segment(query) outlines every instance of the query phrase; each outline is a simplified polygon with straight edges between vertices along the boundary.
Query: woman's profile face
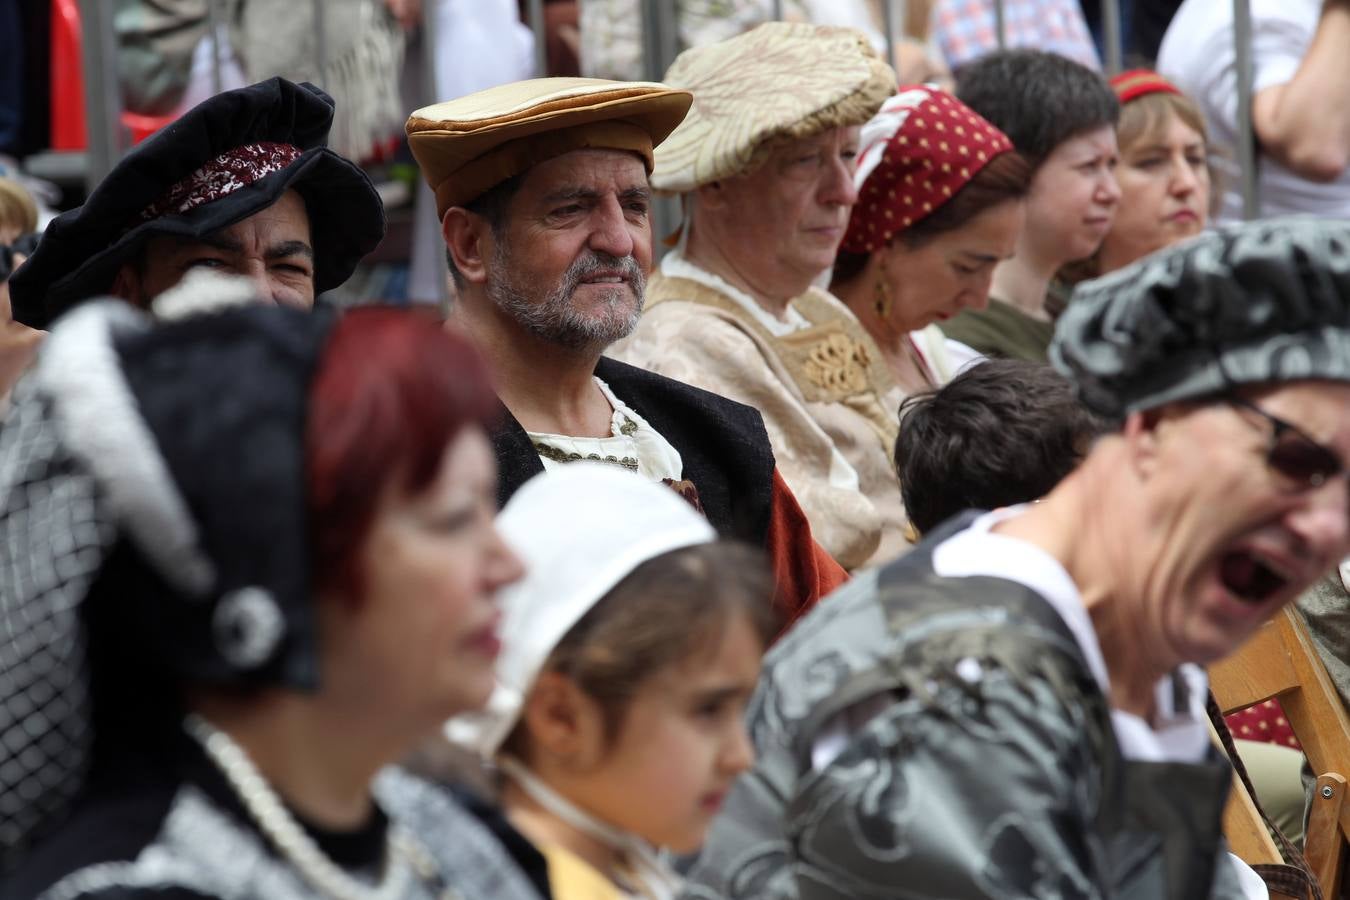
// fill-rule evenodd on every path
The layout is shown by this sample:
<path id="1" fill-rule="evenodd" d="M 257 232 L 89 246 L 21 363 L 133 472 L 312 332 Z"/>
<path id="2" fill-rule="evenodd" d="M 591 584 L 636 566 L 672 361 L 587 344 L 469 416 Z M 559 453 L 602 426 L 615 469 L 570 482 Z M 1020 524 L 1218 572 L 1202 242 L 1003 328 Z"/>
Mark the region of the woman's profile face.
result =
<path id="1" fill-rule="evenodd" d="M 494 664 L 499 651 L 497 590 L 521 577 L 522 566 L 495 529 L 497 486 L 495 458 L 482 427 L 465 426 L 447 446 L 437 477 L 423 490 L 409 494 L 395 478 L 387 486 L 359 555 L 364 578 L 358 594 L 323 604 L 324 685 L 379 711 L 379 719 L 401 730 L 428 731 L 455 714 L 482 707 L 494 689 Z"/>
<path id="2" fill-rule="evenodd" d="M 1121 198 L 1112 227 L 1101 245 L 1102 272 L 1119 268 L 1147 254 L 1198 233 L 1206 226 L 1210 199 L 1210 183 L 1206 144 L 1203 136 L 1173 112 L 1169 112 L 1162 123 L 1121 149 L 1116 175 L 1121 191 Z"/>
<path id="3" fill-rule="evenodd" d="M 887 317 L 889 325 L 902 332 L 914 331 L 933 323 L 949 319 L 966 309 L 983 309 L 987 304 L 993 271 L 997 263 L 1013 256 L 1026 217 L 1025 203 L 1010 199 L 983 210 L 959 228 L 939 234 L 912 250 L 899 238 L 881 254 L 881 275 L 892 299 Z"/>
<path id="4" fill-rule="evenodd" d="M 734 242 L 720 249 L 734 272 L 753 284 L 786 284 L 793 295 L 805 291 L 813 279 L 832 265 L 839 245 L 844 236 L 857 192 L 852 180 L 860 133 L 859 127 L 836 127 L 813 137 L 790 140 L 774 148 L 765 162 L 751 174 L 723 179 L 717 183 L 716 206 L 705 214 L 720 218 L 726 231 L 736 236 Z"/>
<path id="5" fill-rule="evenodd" d="M 1120 196 L 1120 190 L 1114 174 L 1117 164 L 1116 135 L 1114 125 L 1104 125 L 1065 140 L 1054 148 L 1036 170 L 1027 199 L 1027 248 L 1033 258 L 1054 263 L 1054 268 L 1092 256 L 1111 227 Z"/>

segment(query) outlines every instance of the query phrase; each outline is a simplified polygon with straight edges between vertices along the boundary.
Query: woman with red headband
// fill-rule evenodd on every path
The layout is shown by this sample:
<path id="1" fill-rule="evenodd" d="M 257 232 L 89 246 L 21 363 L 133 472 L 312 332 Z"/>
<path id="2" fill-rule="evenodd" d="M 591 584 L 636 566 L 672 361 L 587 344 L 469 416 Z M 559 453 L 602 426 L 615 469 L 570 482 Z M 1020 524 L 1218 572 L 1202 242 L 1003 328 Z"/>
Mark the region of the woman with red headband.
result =
<path id="1" fill-rule="evenodd" d="M 1204 120 L 1197 106 L 1162 76 L 1147 70 L 1131 70 L 1110 80 L 1122 107 L 1117 133 L 1120 161 L 1115 172 L 1121 195 L 1115 218 L 1097 254 L 1093 274 L 1101 274 L 1118 269 L 1140 257 L 1203 231 L 1208 221 L 1211 189 L 1207 135 Z"/>

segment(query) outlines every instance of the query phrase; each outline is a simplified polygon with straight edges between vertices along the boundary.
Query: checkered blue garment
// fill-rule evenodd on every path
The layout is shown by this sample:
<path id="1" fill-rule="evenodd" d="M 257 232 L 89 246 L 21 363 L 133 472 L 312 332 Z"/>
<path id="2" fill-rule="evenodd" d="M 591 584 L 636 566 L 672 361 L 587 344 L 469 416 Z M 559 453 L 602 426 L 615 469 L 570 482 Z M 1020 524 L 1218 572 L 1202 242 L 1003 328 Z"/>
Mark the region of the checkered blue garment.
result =
<path id="1" fill-rule="evenodd" d="M 1077 0 L 1003 0 L 1007 48 L 1027 47 L 1057 53 L 1099 71 L 1101 64 Z M 983 55 L 998 49 L 997 27 L 993 0 L 938 0 L 934 7 L 931 22 L 933 39 L 950 68 L 956 69 Z"/>

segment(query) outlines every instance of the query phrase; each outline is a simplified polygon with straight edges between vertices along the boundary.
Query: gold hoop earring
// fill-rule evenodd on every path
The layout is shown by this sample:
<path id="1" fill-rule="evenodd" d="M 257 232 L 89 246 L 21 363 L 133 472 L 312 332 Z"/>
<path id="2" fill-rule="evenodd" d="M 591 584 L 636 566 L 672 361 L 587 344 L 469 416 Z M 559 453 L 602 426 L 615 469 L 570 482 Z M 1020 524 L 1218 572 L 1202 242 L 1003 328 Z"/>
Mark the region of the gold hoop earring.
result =
<path id="1" fill-rule="evenodd" d="M 877 315 L 883 319 L 887 318 L 892 308 L 892 300 L 887 282 L 883 276 L 874 281 L 874 308 Z"/>

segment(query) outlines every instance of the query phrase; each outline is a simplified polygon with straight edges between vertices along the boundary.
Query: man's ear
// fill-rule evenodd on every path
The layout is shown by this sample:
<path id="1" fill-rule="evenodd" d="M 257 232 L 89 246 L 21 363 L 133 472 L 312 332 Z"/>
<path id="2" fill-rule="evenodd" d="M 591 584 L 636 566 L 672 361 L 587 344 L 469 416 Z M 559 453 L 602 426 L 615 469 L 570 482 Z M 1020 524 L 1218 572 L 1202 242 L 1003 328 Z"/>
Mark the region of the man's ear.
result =
<path id="1" fill-rule="evenodd" d="M 1130 456 L 1130 463 L 1140 478 L 1146 478 L 1156 472 L 1160 464 L 1161 445 L 1165 433 L 1173 423 L 1173 418 L 1165 414 L 1165 408 L 1156 408 L 1127 414 L 1121 433 Z"/>
<path id="2" fill-rule="evenodd" d="M 727 196 L 720 181 L 712 181 L 695 189 L 694 196 L 697 206 L 709 209 L 719 209 L 725 207 L 727 203 Z"/>
<path id="3" fill-rule="evenodd" d="M 526 726 L 531 752 L 546 755 L 556 764 L 577 771 L 585 770 L 599 762 L 605 748 L 604 718 L 598 703 L 583 692 L 572 679 L 558 672 L 547 671 L 540 674 L 525 700 L 520 720 Z"/>
<path id="4" fill-rule="evenodd" d="M 131 263 L 125 263 L 118 269 L 108 293 L 139 307 L 147 306 L 144 296 L 144 289 L 140 273 L 135 265 Z"/>
<path id="5" fill-rule="evenodd" d="M 481 216 L 461 207 L 451 207 L 446 213 L 442 221 L 442 232 L 444 241 L 455 266 L 468 283 L 483 284 L 487 278 L 487 260 L 490 256 L 492 236 L 490 224 Z"/>

